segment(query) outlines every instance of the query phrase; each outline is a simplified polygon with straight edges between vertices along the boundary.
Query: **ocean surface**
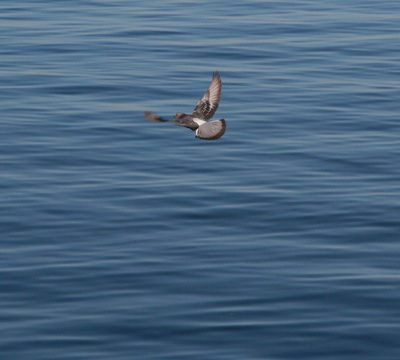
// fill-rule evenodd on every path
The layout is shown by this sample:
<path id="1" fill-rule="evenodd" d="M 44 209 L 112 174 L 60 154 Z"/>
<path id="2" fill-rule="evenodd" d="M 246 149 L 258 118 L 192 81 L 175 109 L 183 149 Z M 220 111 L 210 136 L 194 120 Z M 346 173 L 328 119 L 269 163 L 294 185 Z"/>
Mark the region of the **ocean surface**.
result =
<path id="1" fill-rule="evenodd" d="M 0 9 L 0 360 L 159 360 L 236 360 L 327 359 L 400 360 L 400 1 L 353 0 L 295 1 L 92 0 L 28 1 L 2 0 Z M 215 118 L 226 118 L 228 131 L 217 141 L 199 141 L 190 130 L 166 123 L 151 123 L 142 114 L 148 110 L 170 118 L 177 112 L 190 112 L 209 84 L 213 71 L 220 71 L 223 83 L 222 99 Z"/>

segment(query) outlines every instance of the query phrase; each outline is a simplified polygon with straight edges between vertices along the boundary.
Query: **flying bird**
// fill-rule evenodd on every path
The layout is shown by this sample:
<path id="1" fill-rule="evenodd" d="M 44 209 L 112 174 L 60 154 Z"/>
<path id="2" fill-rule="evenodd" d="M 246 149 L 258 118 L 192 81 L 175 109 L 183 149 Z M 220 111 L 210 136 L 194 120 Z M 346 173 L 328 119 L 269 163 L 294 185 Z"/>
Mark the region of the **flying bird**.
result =
<path id="1" fill-rule="evenodd" d="M 145 116 L 148 120 L 158 122 L 171 122 L 177 125 L 188 128 L 195 132 L 195 136 L 200 139 L 207 140 L 215 140 L 220 138 L 225 133 L 226 127 L 226 123 L 225 119 L 209 121 L 213 116 L 218 108 L 221 97 L 222 82 L 219 73 L 215 71 L 208 89 L 199 100 L 192 113 L 193 114 L 188 114 L 179 112 L 175 114 L 175 119 L 169 120 L 163 118 L 151 112 L 145 112 Z"/>

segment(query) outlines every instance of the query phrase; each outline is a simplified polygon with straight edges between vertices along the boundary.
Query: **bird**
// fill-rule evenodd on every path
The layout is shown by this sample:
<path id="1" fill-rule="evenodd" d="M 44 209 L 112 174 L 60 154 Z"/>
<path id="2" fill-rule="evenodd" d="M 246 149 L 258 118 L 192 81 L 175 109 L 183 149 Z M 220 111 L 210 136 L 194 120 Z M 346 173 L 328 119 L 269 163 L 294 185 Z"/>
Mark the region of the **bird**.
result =
<path id="1" fill-rule="evenodd" d="M 215 140 L 221 138 L 224 134 L 226 130 L 226 123 L 225 119 L 220 119 L 212 121 L 209 121 L 214 115 L 218 108 L 221 97 L 222 81 L 218 72 L 214 72 L 209 87 L 197 103 L 191 115 L 177 111 L 173 120 L 165 119 L 152 112 L 145 112 L 144 114 L 147 119 L 154 122 L 171 122 L 179 126 L 188 128 L 195 132 L 195 137 L 204 140 Z"/>

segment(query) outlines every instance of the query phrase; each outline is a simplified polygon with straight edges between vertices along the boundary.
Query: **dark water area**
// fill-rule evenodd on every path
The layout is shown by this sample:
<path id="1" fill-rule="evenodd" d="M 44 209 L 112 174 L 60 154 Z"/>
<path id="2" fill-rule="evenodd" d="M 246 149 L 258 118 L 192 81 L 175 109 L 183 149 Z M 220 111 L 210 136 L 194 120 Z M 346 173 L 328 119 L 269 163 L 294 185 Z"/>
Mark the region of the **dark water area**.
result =
<path id="1" fill-rule="evenodd" d="M 162 1 L 42 1 L 2 1 L 0 5 L 0 237 L 0 358 L 32 360 L 141 359 L 248 359 L 400 359 L 400 164 L 400 1 L 235 1 L 226 2 Z M 142 113 L 151 110 L 169 118 L 177 112 L 191 112 L 217 69 L 223 80 L 222 100 L 215 118 L 226 118 L 227 133 L 217 141 L 201 141 L 189 130 L 168 124 L 147 122 Z"/>

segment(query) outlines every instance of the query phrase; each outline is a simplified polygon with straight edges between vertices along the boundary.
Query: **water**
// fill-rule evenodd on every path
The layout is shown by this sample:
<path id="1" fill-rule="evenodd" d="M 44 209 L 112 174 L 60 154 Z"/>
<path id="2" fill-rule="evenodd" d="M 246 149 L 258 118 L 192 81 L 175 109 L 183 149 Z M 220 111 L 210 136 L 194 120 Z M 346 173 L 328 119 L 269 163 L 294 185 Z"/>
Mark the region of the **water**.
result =
<path id="1" fill-rule="evenodd" d="M 0 358 L 13 360 L 80 359 L 399 359 L 400 273 L 399 269 L 400 197 L 400 66 L 400 3 L 396 1 L 239 1 L 219 2 L 177 1 L 42 1 L 2 1 L 0 7 L 0 135 L 0 216 L 1 238 L 0 261 Z M 227 119 L 228 130 L 222 139 L 212 142 L 197 140 L 188 129 L 145 121 L 143 114 L 147 109 L 168 117 L 178 111 L 190 112 L 208 85 L 214 70 L 220 71 L 223 82 L 222 102 L 216 116 Z"/>

